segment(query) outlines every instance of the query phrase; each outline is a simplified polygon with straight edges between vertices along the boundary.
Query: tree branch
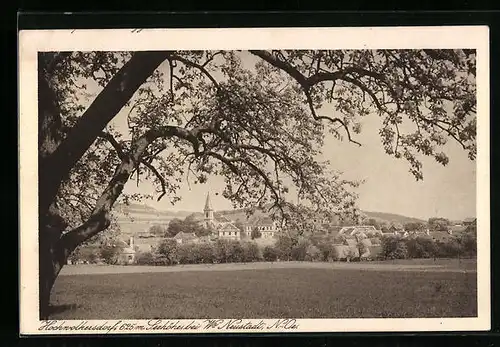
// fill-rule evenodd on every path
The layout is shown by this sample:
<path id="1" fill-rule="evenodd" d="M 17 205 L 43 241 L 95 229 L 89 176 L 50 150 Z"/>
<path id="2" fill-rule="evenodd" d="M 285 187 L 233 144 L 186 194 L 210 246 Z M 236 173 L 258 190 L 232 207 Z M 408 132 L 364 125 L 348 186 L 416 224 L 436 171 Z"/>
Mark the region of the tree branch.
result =
<path id="1" fill-rule="evenodd" d="M 211 74 L 206 70 L 204 66 L 200 65 L 182 57 L 176 54 L 172 54 L 170 57 L 171 59 L 179 61 L 185 64 L 186 65 L 193 67 L 200 70 L 203 74 L 207 76 L 215 86 L 218 90 L 220 88 L 219 84 Z"/>
<path id="2" fill-rule="evenodd" d="M 159 180 L 161 185 L 162 191 L 161 195 L 157 198 L 157 201 L 160 201 L 163 196 L 166 195 L 166 182 L 165 178 L 161 175 L 153 165 L 144 160 L 142 160 L 141 163 L 147 167 L 158 179 Z"/>
<path id="3" fill-rule="evenodd" d="M 40 209 L 45 212 L 56 195 L 62 181 L 68 177 L 70 171 L 80 159 L 106 126 L 116 115 L 143 83 L 168 56 L 170 52 L 136 52 L 132 57 L 111 80 L 79 119 L 68 135 L 51 155 L 40 162 L 40 182 L 45 188 L 40 197 Z"/>
<path id="4" fill-rule="evenodd" d="M 123 148 L 122 147 L 114 137 L 113 135 L 107 132 L 103 131 L 102 131 L 99 136 L 100 137 L 108 141 L 113 147 L 116 151 L 119 158 L 119 159 L 124 160 L 124 159 L 126 156 L 127 155 L 123 152 Z"/>

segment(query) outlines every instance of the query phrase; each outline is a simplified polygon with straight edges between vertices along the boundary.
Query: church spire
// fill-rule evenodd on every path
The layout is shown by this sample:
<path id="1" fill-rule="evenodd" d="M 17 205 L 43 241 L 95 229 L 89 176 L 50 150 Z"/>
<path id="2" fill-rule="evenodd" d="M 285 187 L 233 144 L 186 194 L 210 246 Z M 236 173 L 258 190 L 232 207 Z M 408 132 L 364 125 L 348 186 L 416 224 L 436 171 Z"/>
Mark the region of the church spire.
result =
<path id="1" fill-rule="evenodd" d="M 207 193 L 206 201 L 204 211 L 213 211 L 213 210 L 210 199 L 210 193 Z"/>
<path id="2" fill-rule="evenodd" d="M 204 211 L 204 220 L 205 228 L 209 228 L 213 225 L 214 221 L 214 212 L 211 203 L 210 199 L 210 195 L 211 194 L 207 193 L 206 201 Z"/>

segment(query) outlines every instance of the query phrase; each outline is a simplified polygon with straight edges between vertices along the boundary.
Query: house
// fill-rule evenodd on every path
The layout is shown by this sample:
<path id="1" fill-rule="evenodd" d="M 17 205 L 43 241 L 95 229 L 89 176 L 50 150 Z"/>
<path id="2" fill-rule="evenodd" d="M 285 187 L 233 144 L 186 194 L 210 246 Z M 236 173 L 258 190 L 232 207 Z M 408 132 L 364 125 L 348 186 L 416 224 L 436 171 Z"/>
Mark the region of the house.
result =
<path id="1" fill-rule="evenodd" d="M 216 231 L 218 239 L 223 239 L 240 240 L 241 238 L 241 230 L 238 228 L 232 223 L 226 223 L 219 226 Z"/>
<path id="2" fill-rule="evenodd" d="M 120 241 L 125 245 L 123 246 L 125 247 L 121 248 L 120 252 L 117 256 L 117 263 L 122 265 L 126 265 L 135 263 L 136 252 L 134 244 L 134 238 L 130 237 L 128 245 L 125 241 Z"/>
<path id="3" fill-rule="evenodd" d="M 451 235 L 458 235 L 467 231 L 468 226 L 462 225 L 455 225 L 448 228 L 448 233 Z"/>
<path id="4" fill-rule="evenodd" d="M 258 217 L 251 219 L 244 225 L 244 229 L 248 236 L 250 236 L 252 231 L 256 228 L 261 234 L 261 238 L 274 238 L 279 230 L 280 230 L 276 222 L 269 217 L 265 216 L 266 217 Z"/>
<path id="5" fill-rule="evenodd" d="M 178 232 L 173 238 L 178 244 L 197 243 L 198 243 L 199 240 L 197 236 L 193 233 L 185 233 L 181 231 L 182 232 Z"/>
<path id="6" fill-rule="evenodd" d="M 369 225 L 361 225 L 359 226 L 348 226 L 341 228 L 339 232 L 338 231 L 338 235 L 342 235 L 360 238 L 367 238 L 377 236 L 381 236 L 382 232 L 378 230 L 373 226 Z"/>

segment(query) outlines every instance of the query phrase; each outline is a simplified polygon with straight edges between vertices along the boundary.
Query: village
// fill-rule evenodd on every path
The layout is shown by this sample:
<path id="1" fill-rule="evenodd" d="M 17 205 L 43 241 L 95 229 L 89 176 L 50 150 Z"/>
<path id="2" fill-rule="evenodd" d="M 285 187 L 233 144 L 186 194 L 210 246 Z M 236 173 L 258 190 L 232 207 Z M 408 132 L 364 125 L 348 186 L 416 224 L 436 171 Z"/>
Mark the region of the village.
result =
<path id="1" fill-rule="evenodd" d="M 205 230 L 202 236 L 191 230 L 182 230 L 172 235 L 167 235 L 166 231 L 170 223 L 164 228 L 156 224 L 139 233 L 123 232 L 113 246 L 117 250 L 113 254 L 113 261 L 102 259 L 102 251 L 93 246 L 89 246 L 78 253 L 78 257 L 73 257 L 68 260 L 68 264 L 109 263 L 123 265 L 140 264 L 143 255 L 158 255 L 158 250 L 162 243 L 167 242 L 174 243 L 179 246 L 200 245 L 213 245 L 218 241 L 239 243 L 244 242 L 251 242 L 258 246 L 261 253 L 265 252 L 274 247 L 280 238 L 286 238 L 287 230 L 283 228 L 269 216 L 263 214 L 250 216 L 243 223 L 239 220 L 234 220 L 225 215 L 217 213 L 212 204 L 210 194 L 207 194 L 202 214 L 185 217 L 193 220 L 197 230 Z M 350 259 L 367 260 L 378 259 L 384 251 L 383 240 L 394 238 L 405 240 L 419 239 L 446 244 L 451 241 L 460 240 L 465 236 L 475 238 L 476 218 L 469 218 L 444 225 L 430 225 L 422 223 L 408 223 L 404 225 L 400 223 L 377 223 L 372 219 L 365 220 L 355 225 L 342 225 L 338 220 L 317 222 L 317 229 L 306 241 L 312 245 L 319 246 L 317 242 L 328 244 L 333 250 L 335 260 L 349 261 Z M 281 260 L 277 251 L 276 257 L 272 256 L 262 260 Z M 88 253 L 93 253 L 89 258 Z"/>

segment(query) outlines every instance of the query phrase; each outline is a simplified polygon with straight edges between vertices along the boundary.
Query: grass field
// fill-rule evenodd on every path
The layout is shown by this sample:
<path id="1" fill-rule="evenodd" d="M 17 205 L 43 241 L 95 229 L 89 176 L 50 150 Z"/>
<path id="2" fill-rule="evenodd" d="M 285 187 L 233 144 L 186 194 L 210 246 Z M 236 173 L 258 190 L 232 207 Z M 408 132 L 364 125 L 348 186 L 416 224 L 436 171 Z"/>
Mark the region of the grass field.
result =
<path id="1" fill-rule="evenodd" d="M 54 319 L 138 319 L 161 318 L 167 319 L 202 318 L 367 318 L 389 317 L 393 318 L 424 317 L 472 317 L 477 315 L 477 303 L 476 273 L 472 271 L 377 271 L 356 269 L 312 268 L 271 268 L 265 269 L 212 271 L 179 271 L 173 272 L 69 275 L 59 276 L 53 291 Z"/>

